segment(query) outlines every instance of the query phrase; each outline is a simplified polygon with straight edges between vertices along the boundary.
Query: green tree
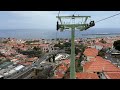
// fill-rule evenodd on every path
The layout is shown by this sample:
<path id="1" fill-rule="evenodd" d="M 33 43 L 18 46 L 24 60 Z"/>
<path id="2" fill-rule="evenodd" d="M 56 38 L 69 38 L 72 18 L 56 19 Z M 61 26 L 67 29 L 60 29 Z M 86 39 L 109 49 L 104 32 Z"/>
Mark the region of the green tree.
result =
<path id="1" fill-rule="evenodd" d="M 71 43 L 69 42 L 65 42 L 64 45 L 64 47 L 71 47 Z"/>
<path id="2" fill-rule="evenodd" d="M 98 56 L 100 56 L 104 58 L 105 56 L 106 51 L 102 49 L 98 52 Z"/>
<path id="3" fill-rule="evenodd" d="M 86 47 L 84 44 L 79 44 L 81 45 L 76 45 L 76 47 L 77 47 L 82 51 L 80 52 L 84 52 L 84 51 Z"/>
<path id="4" fill-rule="evenodd" d="M 42 51 L 41 50 L 37 50 L 33 49 L 33 50 L 21 51 L 18 52 L 24 55 L 28 55 L 28 57 L 41 57 Z"/>
<path id="5" fill-rule="evenodd" d="M 83 67 L 81 65 L 81 61 L 83 60 L 82 53 L 79 59 L 80 60 L 76 60 L 77 65 L 76 66 L 76 72 L 82 72 L 83 71 Z"/>
<path id="6" fill-rule="evenodd" d="M 54 47 L 59 47 L 60 49 L 64 49 L 64 44 L 60 44 L 60 41 L 59 43 L 54 45 Z"/>
<path id="7" fill-rule="evenodd" d="M 34 47 L 33 50 L 37 51 L 42 50 L 38 47 Z"/>
<path id="8" fill-rule="evenodd" d="M 114 41 L 113 45 L 115 49 L 120 51 L 120 40 L 116 40 L 118 41 Z"/>
<path id="9" fill-rule="evenodd" d="M 7 42 L 8 44 L 8 40 L 2 42 L 6 44 Z"/>
<path id="10" fill-rule="evenodd" d="M 99 42 L 104 43 L 102 44 L 108 43 L 104 40 L 102 38 Z"/>
<path id="11" fill-rule="evenodd" d="M 71 54 L 71 48 L 69 47 L 65 49 L 65 51 L 67 54 Z"/>
<path id="12" fill-rule="evenodd" d="M 0 59 L 0 63 L 2 60 L 3 59 Z"/>
<path id="13" fill-rule="evenodd" d="M 60 43 L 56 44 L 55 43 L 54 47 L 60 47 Z"/>

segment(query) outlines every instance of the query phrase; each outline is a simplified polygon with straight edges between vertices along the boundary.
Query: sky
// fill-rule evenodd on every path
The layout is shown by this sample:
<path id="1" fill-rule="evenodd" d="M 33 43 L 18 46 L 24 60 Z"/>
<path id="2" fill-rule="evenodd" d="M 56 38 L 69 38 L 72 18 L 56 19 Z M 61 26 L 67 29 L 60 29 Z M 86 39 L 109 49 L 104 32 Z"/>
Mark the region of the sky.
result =
<path id="1" fill-rule="evenodd" d="M 0 29 L 38 29 L 55 30 L 56 28 L 56 24 L 57 20 L 56 16 L 58 15 L 58 11 L 0 11 Z M 75 15 L 84 16 L 82 15 L 87 16 L 91 16 L 91 17 L 88 21 L 92 20 L 97 21 L 110 16 L 116 14 L 120 12 L 118 11 L 76 11 L 76 12 Z M 100 22 L 95 24 L 94 28 L 120 28 L 120 15 L 114 17 Z M 72 15 L 75 11 L 61 11 L 60 14 L 60 16 L 63 16 Z"/>

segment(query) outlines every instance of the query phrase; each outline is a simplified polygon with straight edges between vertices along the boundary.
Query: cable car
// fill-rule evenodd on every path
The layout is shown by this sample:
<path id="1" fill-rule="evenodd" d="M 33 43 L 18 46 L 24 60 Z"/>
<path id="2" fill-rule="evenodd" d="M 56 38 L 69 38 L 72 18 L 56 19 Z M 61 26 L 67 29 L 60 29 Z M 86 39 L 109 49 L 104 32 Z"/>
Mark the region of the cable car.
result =
<path id="1" fill-rule="evenodd" d="M 79 30 L 81 31 L 85 30 L 85 27 L 83 27 Z"/>
<path id="2" fill-rule="evenodd" d="M 85 29 L 86 30 L 90 28 L 90 25 L 88 24 L 86 24 Z"/>
<path id="3" fill-rule="evenodd" d="M 90 28 L 91 27 L 95 26 L 95 22 L 93 21 L 92 20 L 89 24 Z"/>

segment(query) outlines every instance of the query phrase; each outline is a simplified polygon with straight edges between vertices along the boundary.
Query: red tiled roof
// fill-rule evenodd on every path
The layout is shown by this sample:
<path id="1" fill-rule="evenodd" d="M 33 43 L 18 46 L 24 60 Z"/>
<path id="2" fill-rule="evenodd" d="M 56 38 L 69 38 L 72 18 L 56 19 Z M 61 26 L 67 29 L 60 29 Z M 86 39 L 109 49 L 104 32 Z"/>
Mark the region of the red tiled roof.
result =
<path id="1" fill-rule="evenodd" d="M 51 78 L 56 79 L 62 79 L 62 77 L 58 76 L 54 76 Z"/>
<path id="2" fill-rule="evenodd" d="M 104 60 L 102 57 L 98 56 L 94 57 L 96 58 L 90 58 L 90 61 L 95 61 L 98 60 L 96 61 L 100 60 Z"/>
<path id="3" fill-rule="evenodd" d="M 33 61 L 35 59 L 33 58 L 28 58 L 28 60 Z"/>
<path id="4" fill-rule="evenodd" d="M 104 72 L 105 75 L 107 79 L 120 79 L 120 72 Z"/>
<path id="5" fill-rule="evenodd" d="M 61 65 L 56 69 L 59 70 L 67 71 L 68 68 L 62 64 L 63 65 Z"/>
<path id="6" fill-rule="evenodd" d="M 76 73 L 76 78 L 79 79 L 99 79 L 98 75 L 95 73 L 89 73 L 84 72 L 80 73 Z"/>
<path id="7" fill-rule="evenodd" d="M 103 60 L 105 59 L 98 57 L 94 59 L 93 60 L 95 61 L 86 62 L 83 66 L 85 72 L 96 72 L 109 71 L 120 71 L 120 69 L 107 60 Z"/>
<path id="8" fill-rule="evenodd" d="M 86 50 L 85 48 L 84 55 L 87 56 L 94 56 L 94 57 L 98 55 L 98 50 L 94 48 L 87 48 Z"/>
<path id="9" fill-rule="evenodd" d="M 31 62 L 25 62 L 27 63 L 22 63 L 22 65 L 31 65 L 33 63 Z"/>
<path id="10" fill-rule="evenodd" d="M 64 74 L 58 71 L 55 73 L 57 75 L 54 75 L 62 78 L 64 75 Z"/>
<path id="11" fill-rule="evenodd" d="M 35 61 L 37 59 L 35 58 L 28 58 L 28 61 Z"/>
<path id="12" fill-rule="evenodd" d="M 64 60 L 64 63 L 62 62 L 62 64 L 59 67 L 57 67 L 54 73 L 55 73 L 55 77 L 54 78 L 59 79 L 59 78 L 63 78 L 66 71 L 68 70 L 68 66 L 70 62 L 70 60 Z M 66 64 L 66 65 L 63 64 Z M 67 66 L 66 66 L 67 65 Z"/>
<path id="13" fill-rule="evenodd" d="M 68 58 L 67 60 L 64 60 L 61 62 L 66 64 L 66 65 L 70 64 L 70 60 Z"/>

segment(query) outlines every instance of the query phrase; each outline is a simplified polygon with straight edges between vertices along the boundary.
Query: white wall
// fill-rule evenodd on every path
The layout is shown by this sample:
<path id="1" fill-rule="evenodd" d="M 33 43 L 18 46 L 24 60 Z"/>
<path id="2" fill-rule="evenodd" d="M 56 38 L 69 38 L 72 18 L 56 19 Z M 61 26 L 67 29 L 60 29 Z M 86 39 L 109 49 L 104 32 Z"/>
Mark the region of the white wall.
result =
<path id="1" fill-rule="evenodd" d="M 105 73 L 100 73 L 100 78 L 102 79 L 106 79 L 105 75 L 103 74 Z"/>
<path id="2" fill-rule="evenodd" d="M 87 56 L 87 61 L 90 61 L 90 58 L 95 58 L 91 56 Z"/>
<path id="3" fill-rule="evenodd" d="M 103 47 L 104 46 L 96 45 L 95 44 L 95 48 L 98 50 L 101 50 Z"/>

